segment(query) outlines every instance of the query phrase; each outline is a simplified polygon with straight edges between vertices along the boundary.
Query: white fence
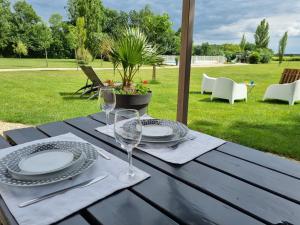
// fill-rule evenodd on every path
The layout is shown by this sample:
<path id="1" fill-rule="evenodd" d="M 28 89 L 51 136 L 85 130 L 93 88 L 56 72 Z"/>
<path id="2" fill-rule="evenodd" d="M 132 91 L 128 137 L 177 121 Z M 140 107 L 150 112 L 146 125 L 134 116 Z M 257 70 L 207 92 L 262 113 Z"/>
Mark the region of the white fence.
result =
<path id="1" fill-rule="evenodd" d="M 199 65 L 216 64 L 222 64 L 226 62 L 226 57 L 222 56 L 192 56 L 191 63 L 193 65 Z M 163 64 L 168 65 L 176 65 L 176 57 L 180 58 L 178 56 L 172 55 L 164 55 L 162 56 L 164 60 Z"/>

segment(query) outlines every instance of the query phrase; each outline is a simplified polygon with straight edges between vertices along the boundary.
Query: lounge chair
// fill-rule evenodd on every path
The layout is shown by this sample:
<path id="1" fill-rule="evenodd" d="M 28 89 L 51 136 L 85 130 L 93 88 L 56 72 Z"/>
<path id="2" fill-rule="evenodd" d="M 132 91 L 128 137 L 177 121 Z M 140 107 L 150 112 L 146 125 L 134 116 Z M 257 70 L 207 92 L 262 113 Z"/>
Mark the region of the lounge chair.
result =
<path id="1" fill-rule="evenodd" d="M 202 85 L 201 90 L 201 94 L 204 94 L 204 92 L 210 92 L 210 94 L 213 90 L 213 87 L 216 80 L 216 78 L 210 77 L 206 74 L 203 74 Z"/>
<path id="2" fill-rule="evenodd" d="M 81 91 L 83 91 L 81 95 L 82 96 L 88 94 L 94 94 L 89 98 L 91 99 L 97 97 L 99 89 L 100 88 L 104 86 L 104 85 L 99 78 L 91 66 L 79 66 L 87 77 L 87 80 L 85 86 L 82 87 L 73 94 L 76 94 Z"/>
<path id="3" fill-rule="evenodd" d="M 300 100 L 300 69 L 285 69 L 280 80 L 279 84 L 273 84 L 268 87 L 263 98 L 263 102 L 267 99 L 276 99 L 285 101 L 289 101 L 289 105 L 294 105 L 295 102 Z"/>
<path id="4" fill-rule="evenodd" d="M 222 78 L 217 78 L 214 85 L 212 94 L 211 99 L 212 101 L 214 98 L 218 98 L 225 99 L 229 100 L 230 104 L 234 104 L 235 99 L 236 100 L 243 100 L 247 101 L 247 88 L 246 84 L 240 83 L 242 84 L 239 84 L 232 80 L 228 78 L 220 77 Z"/>

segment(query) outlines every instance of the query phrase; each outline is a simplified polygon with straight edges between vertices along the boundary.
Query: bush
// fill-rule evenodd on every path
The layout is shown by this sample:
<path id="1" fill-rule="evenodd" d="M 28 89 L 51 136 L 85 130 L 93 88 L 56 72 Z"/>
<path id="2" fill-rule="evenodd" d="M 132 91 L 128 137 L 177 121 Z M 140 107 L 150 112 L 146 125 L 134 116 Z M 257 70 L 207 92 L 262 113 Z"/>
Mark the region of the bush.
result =
<path id="1" fill-rule="evenodd" d="M 252 52 L 250 56 L 249 57 L 249 63 L 252 64 L 258 64 L 260 61 L 261 60 L 259 52 Z"/>
<path id="2" fill-rule="evenodd" d="M 271 50 L 267 49 L 261 49 L 259 50 L 260 58 L 260 62 L 263 63 L 269 63 L 271 61 L 273 54 L 273 52 Z"/>
<path id="3" fill-rule="evenodd" d="M 300 61 L 300 56 L 287 56 L 283 58 L 283 61 Z M 272 57 L 272 60 L 275 61 L 279 61 L 279 57 Z"/>

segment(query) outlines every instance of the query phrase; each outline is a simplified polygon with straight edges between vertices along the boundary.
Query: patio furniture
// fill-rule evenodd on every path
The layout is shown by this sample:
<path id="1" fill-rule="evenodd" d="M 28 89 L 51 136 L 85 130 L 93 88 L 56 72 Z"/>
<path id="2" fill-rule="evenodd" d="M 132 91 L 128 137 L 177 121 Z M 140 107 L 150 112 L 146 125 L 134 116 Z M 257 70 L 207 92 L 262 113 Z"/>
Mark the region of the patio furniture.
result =
<path id="1" fill-rule="evenodd" d="M 210 77 L 206 74 L 203 74 L 202 83 L 201 94 L 204 94 L 206 92 L 210 92 L 210 94 L 213 90 L 213 87 L 216 80 L 216 78 Z"/>
<path id="2" fill-rule="evenodd" d="M 279 84 L 292 83 L 295 81 L 299 80 L 300 78 L 300 69 L 284 69 L 284 70 L 281 77 Z"/>
<path id="3" fill-rule="evenodd" d="M 82 65 L 80 67 L 84 73 L 87 77 L 86 85 L 77 90 L 74 94 L 76 94 L 82 91 L 81 96 L 83 96 L 87 94 L 92 94 L 89 99 L 91 99 L 97 97 L 98 95 L 99 88 L 104 86 L 104 85 L 91 66 L 86 66 Z M 91 85 L 90 83 L 91 81 Z"/>
<path id="4" fill-rule="evenodd" d="M 236 100 L 243 100 L 247 101 L 247 85 L 243 83 L 240 84 L 228 78 L 221 77 L 216 80 L 214 85 L 212 94 L 211 99 L 212 101 L 214 98 L 218 98 L 225 99 L 229 100 L 230 104 L 234 104 L 235 99 Z"/>
<path id="5" fill-rule="evenodd" d="M 289 103 L 289 105 L 294 105 L 295 101 L 296 101 L 300 100 L 300 81 L 299 83 L 300 77 L 300 69 L 285 69 L 280 80 L 279 84 L 273 84 L 268 87 L 263 98 L 263 102 L 267 99 L 276 99 L 286 101 L 290 102 Z"/>
<path id="6" fill-rule="evenodd" d="M 277 156 L 265 153 L 233 143 L 227 142 L 226 144 L 199 157 L 192 161 L 180 166 L 164 162 L 157 158 L 139 151 L 133 151 L 134 165 L 150 174 L 150 178 L 130 188 L 112 194 L 107 198 L 100 200 L 57 223 L 61 225 L 124 224 L 155 225 L 160 224 L 191 224 L 245 225 L 284 224 L 298 225 L 300 220 L 300 164 Z M 98 132 L 94 129 L 105 124 L 105 116 L 102 112 L 94 115 L 41 125 L 35 128 L 28 128 L 4 132 L 11 144 L 18 144 L 71 132 L 94 145 L 102 148 L 123 160 L 127 159 L 125 151 L 111 138 Z M 4 201 L 0 197 L 1 219 L 4 224 L 18 225 Z M 0 138 L 0 149 L 9 144 Z"/>
<path id="7" fill-rule="evenodd" d="M 263 102 L 264 101 L 268 99 L 276 99 L 286 101 L 290 102 L 289 103 L 289 105 L 294 105 L 295 102 L 300 100 L 300 80 L 299 80 L 292 83 L 278 84 L 273 84 L 268 87 L 263 98 Z"/>

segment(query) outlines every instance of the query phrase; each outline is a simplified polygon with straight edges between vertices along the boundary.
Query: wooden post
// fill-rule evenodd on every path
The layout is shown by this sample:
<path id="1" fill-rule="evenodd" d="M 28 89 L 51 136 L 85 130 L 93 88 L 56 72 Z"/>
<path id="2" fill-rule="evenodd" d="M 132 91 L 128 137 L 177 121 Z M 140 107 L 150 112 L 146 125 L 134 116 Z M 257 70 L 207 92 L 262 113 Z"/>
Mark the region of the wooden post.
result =
<path id="1" fill-rule="evenodd" d="M 188 109 L 189 88 L 190 82 L 191 58 L 192 54 L 193 32 L 194 19 L 195 9 L 195 0 L 183 0 L 182 19 L 181 32 L 181 50 L 180 54 L 179 77 L 178 91 L 177 114 L 177 120 L 187 125 Z"/>

